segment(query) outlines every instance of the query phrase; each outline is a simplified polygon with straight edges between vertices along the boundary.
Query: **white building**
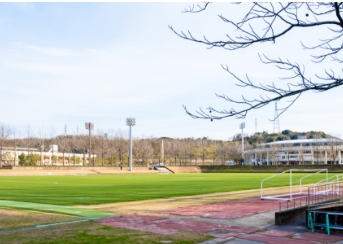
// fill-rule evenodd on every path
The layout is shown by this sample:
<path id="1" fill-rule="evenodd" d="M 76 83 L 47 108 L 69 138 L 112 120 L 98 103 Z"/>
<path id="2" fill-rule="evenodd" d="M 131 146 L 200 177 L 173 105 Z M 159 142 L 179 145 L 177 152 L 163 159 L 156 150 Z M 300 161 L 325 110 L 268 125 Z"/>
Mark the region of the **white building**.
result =
<path id="1" fill-rule="evenodd" d="M 244 153 L 245 157 L 245 161 L 247 165 L 263 165 L 298 164 L 342 164 L 343 140 L 335 138 L 323 138 L 321 139 L 306 139 L 290 140 L 280 141 L 262 144 L 257 145 L 255 149 L 246 150 Z"/>
<path id="2" fill-rule="evenodd" d="M 34 154 L 39 155 L 40 159 L 37 161 L 37 165 L 63 165 L 63 159 L 64 161 L 64 165 L 80 165 L 80 166 L 89 164 L 89 157 L 88 153 L 85 154 L 61 152 L 58 152 L 58 145 L 50 145 L 50 149 L 48 152 L 44 152 L 36 148 L 31 148 L 9 147 L 2 147 L 2 159 L 3 163 L 18 166 L 19 164 L 19 157 L 22 153 L 26 156 L 30 154 Z M 96 158 L 96 155 L 91 155 L 92 158 Z"/>

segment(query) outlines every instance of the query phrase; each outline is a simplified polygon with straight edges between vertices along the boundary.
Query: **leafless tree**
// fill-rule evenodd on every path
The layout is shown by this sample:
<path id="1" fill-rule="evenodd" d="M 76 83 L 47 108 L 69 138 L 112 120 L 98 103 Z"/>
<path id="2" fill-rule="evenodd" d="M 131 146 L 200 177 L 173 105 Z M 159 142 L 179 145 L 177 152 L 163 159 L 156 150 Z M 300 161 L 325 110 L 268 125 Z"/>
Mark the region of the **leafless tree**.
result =
<path id="1" fill-rule="evenodd" d="M 113 130 L 109 130 L 107 133 L 108 137 L 108 149 L 109 161 L 110 165 L 113 165 L 114 161 L 115 149 L 115 132 Z"/>
<path id="2" fill-rule="evenodd" d="M 180 142 L 177 140 L 169 140 L 168 146 L 167 148 L 168 152 L 174 160 L 174 165 L 176 165 L 177 161 L 178 157 L 179 159 L 180 153 L 180 145 L 179 147 Z"/>
<path id="3" fill-rule="evenodd" d="M 14 160 L 13 165 L 15 165 L 17 161 L 17 148 L 19 144 L 20 140 L 20 131 L 14 128 L 12 128 L 12 136 L 13 134 L 12 145 L 14 146 L 15 150 Z"/>
<path id="4" fill-rule="evenodd" d="M 214 140 L 211 146 L 212 152 L 212 165 L 216 164 L 215 163 L 215 161 L 218 155 L 219 143 L 215 141 Z"/>
<path id="5" fill-rule="evenodd" d="M 292 153 L 293 155 L 294 150 L 293 145 L 294 147 L 293 143 L 288 143 L 284 144 L 284 149 L 286 154 L 287 164 L 288 165 L 290 164 L 290 160 Z M 292 161 L 294 160 L 293 158 Z"/>
<path id="6" fill-rule="evenodd" d="M 29 125 L 27 125 L 25 130 L 26 134 L 25 142 L 28 152 L 28 156 L 30 153 L 30 147 L 32 147 L 34 139 L 34 133 L 32 129 Z"/>
<path id="7" fill-rule="evenodd" d="M 86 159 L 86 155 L 88 154 L 87 150 L 89 147 L 89 137 L 85 135 L 71 135 L 73 136 L 69 137 L 69 144 L 70 150 L 73 154 L 74 155 L 70 158 L 69 159 L 69 163 L 73 162 L 73 164 L 77 163 L 77 159 L 75 155 L 76 153 L 81 154 L 83 155 L 82 160 L 82 166 L 86 166 L 87 161 Z M 90 166 L 90 159 L 88 165 Z"/>
<path id="8" fill-rule="evenodd" d="M 97 145 L 97 147 L 99 150 L 101 157 L 101 163 L 103 167 L 104 165 L 105 158 L 109 150 L 109 139 L 108 134 L 104 132 L 101 130 L 100 129 L 97 133 L 97 134 L 94 139 L 95 143 L 93 144 Z"/>
<path id="9" fill-rule="evenodd" d="M 244 164 L 248 164 L 252 157 L 253 155 L 250 153 L 245 153 L 244 158 L 244 162 L 245 160 Z M 251 151 L 252 148 L 253 150 L 253 146 L 247 141 L 244 141 L 244 151 L 248 151 L 247 150 Z M 249 159 L 250 157 L 250 160 Z"/>
<path id="10" fill-rule="evenodd" d="M 240 142 L 236 141 L 230 143 L 230 148 L 229 155 L 231 159 L 232 159 L 237 163 L 241 163 L 242 157 L 242 147 Z"/>
<path id="11" fill-rule="evenodd" d="M 228 143 L 226 142 L 224 142 L 220 144 L 219 149 L 219 155 L 221 158 L 222 164 L 224 164 L 228 158 L 229 157 L 230 147 Z"/>
<path id="12" fill-rule="evenodd" d="M 157 138 L 145 138 L 145 140 L 147 140 L 149 142 L 153 149 L 153 153 L 151 157 L 152 157 L 159 160 L 159 162 L 163 162 L 164 161 L 162 153 L 162 140 Z"/>
<path id="13" fill-rule="evenodd" d="M 256 152 L 256 156 L 257 162 L 256 160 L 256 164 L 257 166 L 259 162 L 262 166 L 263 162 L 264 156 L 264 153 L 266 146 L 263 142 L 262 144 L 258 144 Z"/>
<path id="14" fill-rule="evenodd" d="M 244 49 L 262 43 L 275 43 L 280 39 L 286 36 L 295 34 L 294 30 L 301 29 L 303 33 L 321 31 L 323 27 L 327 27 L 327 32 L 323 32 L 325 36 L 319 35 L 319 39 L 315 45 L 311 46 L 301 43 L 303 50 L 313 52 L 311 56 L 314 63 L 319 63 L 331 58 L 332 62 L 342 63 L 343 61 L 339 56 L 342 49 L 343 25 L 342 11 L 343 3 L 331 2 L 315 2 L 303 3 L 299 2 L 279 3 L 243 3 L 247 10 L 245 15 L 238 21 L 219 15 L 220 20 L 228 25 L 228 30 L 233 29 L 234 33 L 229 32 L 224 40 L 211 40 L 207 37 L 197 38 L 191 32 L 175 31 L 172 26 L 168 26 L 175 34 L 184 39 L 205 45 L 209 48 L 221 48 L 232 51 Z M 249 111 L 263 107 L 274 101 L 286 99 L 287 105 L 279 110 L 279 116 L 283 113 L 304 93 L 308 91 L 323 92 L 341 86 L 343 82 L 342 76 L 331 69 L 332 65 L 323 70 L 323 74 L 315 73 L 310 76 L 305 73 L 305 67 L 295 61 L 291 61 L 286 58 L 270 58 L 263 54 L 259 55 L 261 62 L 267 65 L 273 65 L 279 70 L 290 73 L 279 79 L 289 81 L 282 86 L 276 86 L 274 82 L 270 84 L 264 84 L 252 82 L 247 75 L 244 79 L 232 72 L 227 65 L 222 65 L 223 69 L 237 81 L 236 85 L 239 87 L 256 89 L 260 93 L 257 97 L 247 98 L 242 95 L 242 100 L 236 100 L 224 94 L 216 94 L 216 96 L 234 104 L 233 108 L 221 110 L 210 107 L 205 110 L 201 108 L 195 112 L 191 112 L 184 106 L 185 111 L 193 118 L 216 120 L 230 117 L 245 118 Z M 185 9 L 185 13 L 195 13 L 202 12 L 209 7 L 208 2 L 201 6 L 191 6 Z"/>
<path id="15" fill-rule="evenodd" d="M 191 159 L 192 149 L 192 145 L 189 139 L 184 139 L 180 141 L 178 145 L 179 147 L 179 161 L 181 166 L 182 162 L 183 161 L 185 165 L 187 162 L 187 158 Z"/>
<path id="16" fill-rule="evenodd" d="M 37 132 L 39 138 L 38 138 L 40 141 L 40 147 L 39 145 L 40 153 L 40 164 L 41 166 L 44 161 L 43 153 L 44 149 L 44 144 L 46 135 L 45 134 L 45 129 L 43 126 L 39 128 Z"/>
<path id="17" fill-rule="evenodd" d="M 126 132 L 119 130 L 115 133 L 114 142 L 114 144 L 116 151 L 117 156 L 121 165 L 123 165 L 123 163 L 124 157 L 128 155 L 129 143 L 127 137 L 128 139 L 128 136 Z"/>
<path id="18" fill-rule="evenodd" d="M 3 148 L 11 135 L 12 132 L 11 127 L 5 124 L 1 123 L 0 126 L 0 168 L 2 168 L 3 154 Z"/>
<path id="19" fill-rule="evenodd" d="M 202 164 L 204 165 L 205 164 L 205 160 L 207 156 L 208 152 L 208 142 L 206 137 L 205 137 L 201 139 L 198 139 L 196 143 L 200 150 L 200 156 L 202 160 Z"/>
<path id="20" fill-rule="evenodd" d="M 165 162 L 167 162 L 168 161 L 171 166 L 173 160 L 175 164 L 176 162 L 176 155 L 178 154 L 177 149 L 177 148 L 174 144 L 174 139 L 167 139 L 169 140 L 164 140 L 164 152 Z M 174 157 L 175 155 L 175 159 Z"/>
<path id="21" fill-rule="evenodd" d="M 302 143 L 300 143 L 298 149 L 298 155 L 299 165 L 303 165 L 304 164 L 305 150 Z"/>
<path id="22" fill-rule="evenodd" d="M 330 160 L 332 164 L 336 164 L 336 159 L 338 162 L 337 156 L 338 158 L 338 152 L 339 148 L 342 144 L 340 140 L 336 140 L 338 139 L 334 137 L 333 138 L 329 138 L 328 145 L 329 146 L 328 157 L 332 160 Z M 337 133 L 336 137 L 340 137 Z"/>
<path id="23" fill-rule="evenodd" d="M 51 147 L 52 145 L 51 151 L 52 149 L 52 153 L 51 157 L 55 164 L 56 164 L 57 160 L 57 158 L 54 154 L 54 150 L 53 145 L 55 145 L 55 141 L 56 131 L 54 127 L 52 126 L 51 125 L 48 131 L 49 131 L 49 143 Z"/>
<path id="24" fill-rule="evenodd" d="M 133 154 L 136 160 L 135 164 L 137 165 L 138 164 L 142 166 L 143 166 L 144 162 L 147 162 L 149 158 L 153 155 L 154 150 L 149 140 L 143 139 L 136 139 L 134 142 Z"/>
<path id="25" fill-rule="evenodd" d="M 270 147 L 269 154 L 272 161 L 273 166 L 274 165 L 277 165 L 279 162 L 279 157 L 278 157 L 281 147 L 281 145 L 279 144 L 271 144 Z"/>
<path id="26" fill-rule="evenodd" d="M 65 135 L 61 135 L 56 138 L 56 142 L 59 147 L 59 151 L 62 151 L 62 162 L 63 166 L 65 165 L 65 161 L 66 161 L 65 157 L 65 153 L 66 153 L 69 148 L 70 150 L 70 137 L 72 136 Z M 70 162 L 70 159 L 69 160 Z"/>
<path id="27" fill-rule="evenodd" d="M 314 162 L 315 160 L 318 165 L 320 163 L 318 162 L 322 159 L 323 155 L 323 148 L 322 150 L 323 145 L 320 141 L 318 136 L 318 134 L 315 138 L 312 148 L 314 156 Z"/>

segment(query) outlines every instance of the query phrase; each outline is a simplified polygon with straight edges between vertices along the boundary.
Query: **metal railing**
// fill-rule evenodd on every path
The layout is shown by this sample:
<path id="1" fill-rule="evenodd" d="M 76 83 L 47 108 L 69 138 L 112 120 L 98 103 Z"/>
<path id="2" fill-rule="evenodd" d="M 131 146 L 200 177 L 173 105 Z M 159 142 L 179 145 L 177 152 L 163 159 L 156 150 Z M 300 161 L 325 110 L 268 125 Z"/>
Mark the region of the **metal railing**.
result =
<path id="1" fill-rule="evenodd" d="M 308 193 L 307 198 L 309 208 L 312 206 L 314 206 L 325 202 L 338 201 L 342 198 L 343 198 L 343 181 L 339 181 L 337 182 L 333 182 L 322 184 L 317 184 L 313 186 L 308 187 Z"/>
<path id="2" fill-rule="evenodd" d="M 335 202 L 343 199 L 343 181 L 333 181 L 323 184 L 316 184 L 312 186 L 308 187 L 308 191 L 307 194 L 299 194 L 296 198 L 290 199 L 279 200 L 279 211 L 291 209 L 301 207 L 308 206 L 309 209 L 314 208 L 319 208 L 323 206 L 327 206 L 328 203 L 332 202 L 331 205 Z"/>
<path id="3" fill-rule="evenodd" d="M 293 200 L 278 201 L 279 205 L 279 211 L 285 210 L 292 209 L 300 207 L 303 207 L 308 205 L 308 197 L 305 195 L 300 197 L 296 198 L 291 199 Z"/>

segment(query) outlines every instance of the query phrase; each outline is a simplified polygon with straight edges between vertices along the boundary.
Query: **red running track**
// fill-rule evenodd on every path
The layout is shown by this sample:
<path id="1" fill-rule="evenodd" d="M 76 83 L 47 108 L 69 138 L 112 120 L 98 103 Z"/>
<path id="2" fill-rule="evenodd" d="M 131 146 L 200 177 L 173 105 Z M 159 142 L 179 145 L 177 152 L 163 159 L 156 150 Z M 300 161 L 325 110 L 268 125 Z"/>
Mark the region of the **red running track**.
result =
<path id="1" fill-rule="evenodd" d="M 159 217 L 155 216 L 133 215 L 125 215 L 118 217 L 114 217 L 96 220 L 105 225 L 161 234 L 174 234 L 183 231 L 187 231 L 208 234 L 218 238 L 222 238 L 233 237 L 247 240 L 273 244 L 276 243 L 298 244 L 333 243 L 343 240 L 343 236 L 337 236 L 315 233 L 305 233 L 299 234 L 292 232 L 273 230 L 261 231 L 254 228 L 248 228 L 237 226 L 231 226 L 206 222 L 178 219 L 173 219 L 166 216 Z M 184 207 L 170 210 L 158 211 L 158 213 L 179 215 L 184 216 L 194 216 L 218 219 L 229 219 L 241 217 L 279 209 L 276 201 L 254 199 L 248 199 L 190 207 Z"/>
<path id="2" fill-rule="evenodd" d="M 198 206 L 187 207 L 183 207 L 175 209 L 168 210 L 156 211 L 159 213 L 176 215 L 187 216 L 195 216 L 207 218 L 226 219 L 230 219 L 252 215 L 275 210 L 278 210 L 279 206 L 276 201 L 268 200 L 262 200 L 259 198 L 252 198 L 250 199 L 238 200 L 227 202 L 217 203 Z"/>

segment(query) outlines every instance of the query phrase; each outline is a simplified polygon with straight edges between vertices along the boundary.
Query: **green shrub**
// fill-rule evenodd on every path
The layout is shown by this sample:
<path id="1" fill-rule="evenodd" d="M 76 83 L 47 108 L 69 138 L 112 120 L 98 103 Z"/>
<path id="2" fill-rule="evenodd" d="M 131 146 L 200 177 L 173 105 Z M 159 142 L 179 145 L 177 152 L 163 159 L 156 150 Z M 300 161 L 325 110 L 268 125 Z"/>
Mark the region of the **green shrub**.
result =
<path id="1" fill-rule="evenodd" d="M 26 157 L 27 156 L 23 153 L 18 156 L 19 160 L 19 165 L 23 166 L 27 166 L 28 164 Z"/>

